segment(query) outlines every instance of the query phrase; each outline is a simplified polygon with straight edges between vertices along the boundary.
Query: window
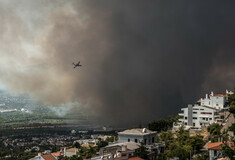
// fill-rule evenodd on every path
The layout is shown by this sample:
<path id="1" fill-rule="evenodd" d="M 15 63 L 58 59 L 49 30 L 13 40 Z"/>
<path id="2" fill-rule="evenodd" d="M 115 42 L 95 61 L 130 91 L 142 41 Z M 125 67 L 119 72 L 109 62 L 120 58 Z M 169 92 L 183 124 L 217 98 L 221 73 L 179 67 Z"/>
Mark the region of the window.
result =
<path id="1" fill-rule="evenodd" d="M 152 143 L 154 143 L 155 142 L 155 138 L 153 136 L 152 138 Z"/>
<path id="2" fill-rule="evenodd" d="M 197 119 L 197 117 L 193 117 L 193 119 Z"/>
<path id="3" fill-rule="evenodd" d="M 214 155 L 217 156 L 217 152 L 218 151 L 214 150 Z"/>
<path id="4" fill-rule="evenodd" d="M 218 103 L 215 105 L 218 106 Z"/>
<path id="5" fill-rule="evenodd" d="M 202 126 L 202 123 L 199 124 Z"/>
<path id="6" fill-rule="evenodd" d="M 185 122 L 185 125 L 187 125 L 187 122 Z"/>
<path id="7" fill-rule="evenodd" d="M 212 113 L 210 112 L 201 112 L 201 114 L 208 114 L 212 115 Z"/>
<path id="8" fill-rule="evenodd" d="M 193 112 L 193 114 L 197 114 L 197 112 Z"/>
<path id="9" fill-rule="evenodd" d="M 128 142 L 130 142 L 130 139 L 128 139 Z"/>
<path id="10" fill-rule="evenodd" d="M 136 138 L 135 140 L 136 144 L 138 141 Z"/>
<path id="11" fill-rule="evenodd" d="M 212 118 L 209 118 L 209 120 L 212 120 Z"/>
<path id="12" fill-rule="evenodd" d="M 204 120 L 205 120 L 205 118 L 201 118 Z"/>
<path id="13" fill-rule="evenodd" d="M 193 123 L 193 126 L 195 126 L 195 123 Z"/>
<path id="14" fill-rule="evenodd" d="M 144 139 L 144 143 L 146 146 L 147 142 L 147 139 Z"/>
<path id="15" fill-rule="evenodd" d="M 208 121 L 208 118 L 206 118 L 206 121 Z"/>
<path id="16" fill-rule="evenodd" d="M 184 118 L 187 119 L 187 117 Z"/>

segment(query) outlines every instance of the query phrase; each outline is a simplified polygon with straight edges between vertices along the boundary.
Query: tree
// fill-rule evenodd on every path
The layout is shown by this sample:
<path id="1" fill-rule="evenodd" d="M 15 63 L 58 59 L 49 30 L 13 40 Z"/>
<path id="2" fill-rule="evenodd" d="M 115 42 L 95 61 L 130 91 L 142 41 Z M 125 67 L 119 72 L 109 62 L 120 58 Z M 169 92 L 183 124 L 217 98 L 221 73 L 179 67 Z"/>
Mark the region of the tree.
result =
<path id="1" fill-rule="evenodd" d="M 104 141 L 100 139 L 99 140 L 97 144 L 98 148 L 99 151 L 99 149 L 108 145 L 108 142 L 106 141 Z"/>
<path id="2" fill-rule="evenodd" d="M 73 147 L 78 148 L 82 147 L 81 146 L 79 142 L 75 142 L 73 145 Z"/>
<path id="3" fill-rule="evenodd" d="M 229 109 L 229 112 L 233 114 L 235 114 L 235 105 L 231 105 Z"/>
<path id="4" fill-rule="evenodd" d="M 171 131 L 167 131 L 165 132 L 161 132 L 160 137 L 159 135 L 160 141 L 164 141 L 167 147 L 168 145 L 168 144 L 172 143 L 172 142 L 174 139 L 173 135 Z"/>
<path id="5" fill-rule="evenodd" d="M 222 152 L 226 155 L 231 159 L 233 159 L 234 154 L 235 156 L 235 151 L 230 148 L 225 142 L 223 145 L 222 143 Z"/>
<path id="6" fill-rule="evenodd" d="M 147 156 L 148 151 L 147 153 L 147 149 L 144 144 L 144 143 L 141 142 L 140 146 L 137 150 L 136 152 L 137 156 L 144 159 L 148 159 L 148 154 Z"/>
<path id="7" fill-rule="evenodd" d="M 189 146 L 183 146 L 176 142 L 177 143 L 173 143 L 169 146 L 169 150 L 167 152 L 167 156 L 173 158 L 173 157 L 177 157 L 181 160 L 181 159 L 185 159 L 189 158 L 190 152 L 191 147 Z"/>
<path id="8" fill-rule="evenodd" d="M 170 126 L 169 121 L 162 119 L 161 120 L 150 122 L 148 125 L 148 129 L 155 131 L 161 132 L 162 131 L 167 131 L 168 130 Z"/>
<path id="9" fill-rule="evenodd" d="M 211 136 L 211 141 L 213 142 L 217 142 L 219 137 L 221 137 L 221 132 L 220 134 L 221 127 L 218 123 L 214 123 L 210 125 L 210 127 L 209 125 L 207 129 Z"/>
<path id="10" fill-rule="evenodd" d="M 193 150 L 196 150 L 194 151 L 199 152 L 201 148 L 205 145 L 205 142 L 204 142 L 202 137 L 197 135 L 198 136 L 194 136 L 190 137 L 190 142 L 189 143 L 193 148 Z"/>
<path id="11" fill-rule="evenodd" d="M 158 121 L 153 121 L 148 123 L 148 129 L 155 131 L 161 132 L 162 131 L 166 131 L 171 128 L 172 128 L 173 124 L 173 123 L 177 122 L 180 117 L 181 116 L 169 116 L 167 120 L 163 119 L 157 120 Z"/>

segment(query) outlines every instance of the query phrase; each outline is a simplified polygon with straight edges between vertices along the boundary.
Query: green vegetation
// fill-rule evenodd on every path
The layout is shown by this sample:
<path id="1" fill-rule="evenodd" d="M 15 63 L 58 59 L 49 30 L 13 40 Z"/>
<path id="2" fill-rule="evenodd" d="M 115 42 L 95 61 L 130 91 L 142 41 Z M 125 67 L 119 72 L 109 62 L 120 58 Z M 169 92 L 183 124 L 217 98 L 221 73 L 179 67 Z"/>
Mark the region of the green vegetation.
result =
<path id="1" fill-rule="evenodd" d="M 196 136 L 191 136 L 189 135 L 189 131 L 183 129 L 185 128 L 181 127 L 175 134 L 175 135 L 170 131 L 162 131 L 160 134 L 160 141 L 164 141 L 166 144 L 166 146 L 165 153 L 161 155 L 161 159 L 165 159 L 168 157 L 172 158 L 175 157 L 179 157 L 179 159 L 185 159 L 189 158 L 191 152 L 192 155 L 198 153 L 205 143 L 202 138 L 202 137 L 198 135 Z"/>
<path id="2" fill-rule="evenodd" d="M 141 143 L 140 147 L 137 149 L 136 154 L 137 156 L 144 159 L 148 159 L 148 155 L 147 152 L 148 154 L 147 149 L 144 144 L 145 143 Z"/>
<path id="3" fill-rule="evenodd" d="M 228 104 L 231 108 L 231 106 L 235 106 L 235 87 L 234 89 L 234 94 L 230 95 L 229 95 L 228 99 L 228 103 L 227 106 Z"/>
<path id="4" fill-rule="evenodd" d="M 151 121 L 153 122 L 148 123 L 148 129 L 152 130 L 153 131 L 161 132 L 162 131 L 166 131 L 170 129 L 171 128 L 172 128 L 174 122 L 177 122 L 180 117 L 181 116 L 169 116 L 167 120 L 162 119 L 155 121 Z"/>
<path id="5" fill-rule="evenodd" d="M 227 141 L 228 139 L 228 135 L 226 130 L 224 130 L 221 134 L 221 128 L 222 128 L 218 123 L 214 123 L 210 125 L 207 129 L 210 134 L 210 138 L 211 142 L 218 142 L 220 140 Z"/>
<path id="6" fill-rule="evenodd" d="M 31 152 L 25 152 L 25 148 L 23 147 L 17 147 L 7 146 L 6 148 L 2 141 L 0 141 L 0 157 L 4 157 L 6 158 L 1 158 L 1 160 L 25 160 L 33 157 L 37 155 L 37 153 L 36 152 L 32 150 Z M 12 156 L 9 156 L 10 155 Z"/>
<path id="7" fill-rule="evenodd" d="M 222 150 L 225 155 L 226 155 L 232 160 L 234 155 L 235 155 L 235 151 L 230 148 L 225 142 L 222 146 Z"/>
<path id="8" fill-rule="evenodd" d="M 235 94 L 232 94 L 233 95 L 229 95 L 228 100 L 228 104 L 230 107 L 229 112 L 235 115 Z M 234 89 L 234 93 L 235 93 L 235 87 Z"/>
<path id="9" fill-rule="evenodd" d="M 107 146 L 110 143 L 108 142 L 113 142 L 117 140 L 117 136 L 115 135 L 110 136 L 112 137 L 107 137 L 105 141 L 100 139 L 99 140 L 96 147 L 92 147 L 92 145 L 89 146 L 91 147 L 82 147 L 77 141 L 74 145 L 73 143 L 73 147 L 75 147 L 79 149 L 79 156 L 77 157 L 68 158 L 68 157 L 65 159 L 69 160 L 73 160 L 77 159 L 75 160 L 79 159 L 78 160 L 82 158 L 80 157 L 88 158 L 95 154 L 100 150 L 100 148 Z"/>

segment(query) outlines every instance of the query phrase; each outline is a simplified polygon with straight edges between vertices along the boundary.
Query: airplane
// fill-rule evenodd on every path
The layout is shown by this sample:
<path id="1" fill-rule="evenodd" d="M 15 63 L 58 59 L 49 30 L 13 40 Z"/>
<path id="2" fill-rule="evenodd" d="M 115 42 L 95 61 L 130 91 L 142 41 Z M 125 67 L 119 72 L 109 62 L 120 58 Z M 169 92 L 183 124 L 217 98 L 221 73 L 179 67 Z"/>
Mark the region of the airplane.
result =
<path id="1" fill-rule="evenodd" d="M 80 64 L 80 60 L 76 65 L 74 62 L 72 63 L 74 66 L 74 68 L 83 66 L 81 65 Z"/>

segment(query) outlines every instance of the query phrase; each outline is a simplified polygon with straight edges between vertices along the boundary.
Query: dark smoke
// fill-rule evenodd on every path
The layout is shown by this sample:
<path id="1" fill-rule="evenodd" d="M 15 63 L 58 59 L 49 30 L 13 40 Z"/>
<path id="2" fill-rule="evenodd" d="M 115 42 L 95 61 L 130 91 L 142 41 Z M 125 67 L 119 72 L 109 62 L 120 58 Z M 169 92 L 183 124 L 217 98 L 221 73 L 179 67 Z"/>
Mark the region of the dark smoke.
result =
<path id="1" fill-rule="evenodd" d="M 130 1 L 92 0 L 84 1 L 70 1 L 66 3 L 62 3 L 46 16 L 47 20 L 44 25 L 50 26 L 40 44 L 43 56 L 33 61 L 40 64 L 33 69 L 29 69 L 24 72 L 12 72 L 3 78 L 9 83 L 13 90 L 29 93 L 35 97 L 47 103 L 55 105 L 72 102 L 77 102 L 86 107 L 103 122 L 115 125 L 121 125 L 125 126 L 177 114 L 181 107 L 185 107 L 187 103 L 193 103 L 207 92 L 212 91 L 223 92 L 234 87 L 235 76 L 234 71 L 235 67 L 234 63 L 235 57 L 234 51 L 235 25 L 234 2 L 210 1 L 146 1 L 136 0 Z M 74 70 L 71 63 L 79 59 L 84 67 Z M 17 83 L 14 78 L 18 74 Z"/>

